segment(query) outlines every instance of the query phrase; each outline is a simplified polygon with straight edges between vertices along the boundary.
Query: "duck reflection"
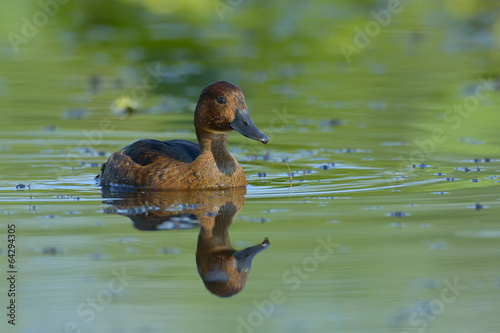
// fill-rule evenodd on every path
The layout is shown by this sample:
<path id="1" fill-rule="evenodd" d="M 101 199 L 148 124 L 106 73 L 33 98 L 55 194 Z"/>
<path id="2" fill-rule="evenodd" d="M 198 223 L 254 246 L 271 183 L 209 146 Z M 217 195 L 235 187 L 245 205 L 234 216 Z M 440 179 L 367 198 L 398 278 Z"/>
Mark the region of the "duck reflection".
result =
<path id="1" fill-rule="evenodd" d="M 245 286 L 251 267 L 252 261 L 256 254 L 269 247 L 270 243 L 267 238 L 259 244 L 239 251 L 235 250 L 231 244 L 228 230 L 232 223 L 235 215 L 242 209 L 245 199 L 246 187 L 213 191 L 139 192 L 117 193 L 111 192 L 109 188 L 103 188 L 103 196 L 108 199 L 105 203 L 112 205 L 105 210 L 106 213 L 114 213 L 130 218 L 137 229 L 147 231 L 181 229 L 200 227 L 200 231 L 197 244 L 196 261 L 198 272 L 207 289 L 212 293 L 220 297 L 230 297 L 241 291 Z"/>

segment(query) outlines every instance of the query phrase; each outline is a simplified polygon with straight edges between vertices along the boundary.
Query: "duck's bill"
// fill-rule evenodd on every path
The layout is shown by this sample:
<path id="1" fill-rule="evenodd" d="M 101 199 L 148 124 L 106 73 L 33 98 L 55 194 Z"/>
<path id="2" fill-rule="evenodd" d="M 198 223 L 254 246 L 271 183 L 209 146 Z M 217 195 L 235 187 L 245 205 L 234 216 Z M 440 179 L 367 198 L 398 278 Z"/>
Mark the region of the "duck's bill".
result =
<path id="1" fill-rule="evenodd" d="M 250 247 L 240 251 L 233 253 L 233 255 L 237 260 L 237 267 L 240 272 L 245 270 L 249 271 L 251 268 L 252 261 L 256 254 L 270 247 L 270 241 L 266 238 L 263 242 L 255 246 Z"/>
<path id="2" fill-rule="evenodd" d="M 259 141 L 265 144 L 269 141 L 269 137 L 257 128 L 250 116 L 248 110 L 237 109 L 236 114 L 234 120 L 230 123 L 230 127 L 241 134 L 251 139 Z"/>

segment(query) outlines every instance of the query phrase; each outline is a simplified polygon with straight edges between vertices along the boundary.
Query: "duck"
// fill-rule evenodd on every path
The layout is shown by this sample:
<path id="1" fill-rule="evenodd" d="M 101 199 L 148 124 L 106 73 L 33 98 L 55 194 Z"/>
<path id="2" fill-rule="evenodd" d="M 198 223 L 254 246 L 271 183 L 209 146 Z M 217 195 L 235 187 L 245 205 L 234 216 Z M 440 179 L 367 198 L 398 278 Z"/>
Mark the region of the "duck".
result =
<path id="1" fill-rule="evenodd" d="M 241 166 L 229 152 L 227 144 L 229 132 L 235 131 L 246 137 L 267 144 L 270 138 L 256 127 L 250 115 L 243 92 L 235 85 L 226 81 L 216 81 L 203 89 L 198 100 L 194 114 L 194 125 L 198 143 L 182 140 L 175 140 L 163 141 L 152 139 L 141 139 L 112 154 L 107 161 L 102 165 L 100 173 L 96 178 L 97 185 L 106 186 L 119 186 L 165 190 L 174 190 L 219 189 L 246 186 L 247 182 L 245 174 Z"/>

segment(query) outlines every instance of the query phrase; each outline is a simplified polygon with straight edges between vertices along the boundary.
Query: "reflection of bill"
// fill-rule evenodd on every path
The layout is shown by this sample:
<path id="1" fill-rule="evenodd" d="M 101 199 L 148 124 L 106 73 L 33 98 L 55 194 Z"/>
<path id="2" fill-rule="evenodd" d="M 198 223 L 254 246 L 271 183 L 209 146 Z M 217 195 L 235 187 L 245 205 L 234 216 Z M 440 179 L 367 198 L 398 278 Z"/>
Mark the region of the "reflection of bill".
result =
<path id="1" fill-rule="evenodd" d="M 184 229 L 200 226 L 196 256 L 196 262 L 199 274 L 208 290 L 219 297 L 229 297 L 241 291 L 245 286 L 254 256 L 261 251 L 268 248 L 271 243 L 266 239 L 261 243 L 237 252 L 231 245 L 228 230 L 232 223 L 234 217 L 243 206 L 245 200 L 246 188 L 242 187 L 215 191 L 206 191 L 145 192 L 113 193 L 106 186 L 103 190 L 103 197 L 115 199 L 105 202 L 112 205 L 104 211 L 129 217 L 137 229 L 153 231 L 157 230 Z"/>

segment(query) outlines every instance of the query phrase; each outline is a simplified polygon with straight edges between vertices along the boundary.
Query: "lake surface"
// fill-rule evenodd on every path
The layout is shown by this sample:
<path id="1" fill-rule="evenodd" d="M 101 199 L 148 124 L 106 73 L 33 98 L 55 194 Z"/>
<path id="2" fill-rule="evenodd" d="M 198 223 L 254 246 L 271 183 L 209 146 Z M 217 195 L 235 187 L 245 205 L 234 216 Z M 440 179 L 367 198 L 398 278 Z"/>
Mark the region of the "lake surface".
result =
<path id="1" fill-rule="evenodd" d="M 500 147 L 499 124 L 500 8 L 496 1 L 450 1 L 436 2 L 412 1 L 394 9 L 384 2 L 258 2 L 206 3 L 173 1 L 168 5 L 158 1 L 68 2 L 33 33 L 24 36 L 22 16 L 31 21 L 42 9 L 35 1 L 6 5 L 0 16 L 2 37 L 12 32 L 27 40 L 14 47 L 9 38 L 2 39 L 0 53 L 0 191 L 2 295 L 1 332 L 125 332 L 500 332 L 499 306 L 500 288 Z M 192 122 L 195 103 L 203 87 L 216 80 L 228 80 L 243 89 L 255 124 L 271 138 L 266 146 L 231 133 L 229 149 L 244 169 L 250 186 L 244 191 L 221 191 L 208 193 L 103 193 L 93 180 L 110 154 L 140 138 L 196 140 Z M 200 279 L 213 243 L 234 252 L 265 242 L 266 237 L 271 245 L 257 254 L 242 290 L 231 297 L 219 297 Z M 15 229 L 15 297 L 7 296 L 8 280 L 9 229 Z M 7 306 L 12 298 L 16 305 L 15 326 L 10 325 Z"/>

